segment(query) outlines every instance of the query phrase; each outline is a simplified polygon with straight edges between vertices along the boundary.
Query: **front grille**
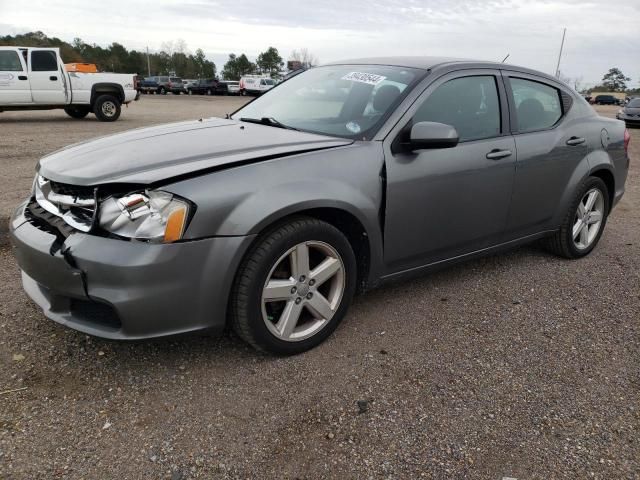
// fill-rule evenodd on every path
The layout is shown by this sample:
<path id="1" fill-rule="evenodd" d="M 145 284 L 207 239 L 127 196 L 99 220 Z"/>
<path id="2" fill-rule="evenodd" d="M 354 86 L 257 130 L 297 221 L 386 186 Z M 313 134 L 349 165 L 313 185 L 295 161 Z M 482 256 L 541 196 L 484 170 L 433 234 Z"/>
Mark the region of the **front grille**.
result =
<path id="1" fill-rule="evenodd" d="M 67 195 L 79 198 L 93 198 L 94 194 L 94 187 L 78 186 L 71 185 L 57 182 L 49 180 L 52 190 L 56 193 L 63 195 Z"/>
<path id="2" fill-rule="evenodd" d="M 36 180 L 35 185 L 35 199 L 40 208 L 58 218 L 74 229 L 86 232 L 90 231 L 93 226 L 97 207 L 96 194 L 96 189 L 93 187 L 84 187 L 74 186 L 57 182 L 51 181 L 39 175 Z"/>
<path id="3" fill-rule="evenodd" d="M 45 210 L 34 200 L 30 201 L 25 208 L 24 214 L 27 221 L 40 230 L 56 236 L 66 238 L 73 232 L 73 228 L 69 225 L 61 218 Z"/>

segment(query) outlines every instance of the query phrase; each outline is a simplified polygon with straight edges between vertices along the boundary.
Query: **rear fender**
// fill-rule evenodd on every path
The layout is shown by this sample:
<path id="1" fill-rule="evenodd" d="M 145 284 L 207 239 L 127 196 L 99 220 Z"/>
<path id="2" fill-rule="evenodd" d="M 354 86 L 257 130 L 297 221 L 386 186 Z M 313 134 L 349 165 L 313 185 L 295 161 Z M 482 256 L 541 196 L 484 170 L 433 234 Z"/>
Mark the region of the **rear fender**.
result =
<path id="1" fill-rule="evenodd" d="M 112 95 L 119 99 L 121 103 L 125 101 L 124 89 L 121 84 L 114 83 L 104 82 L 102 83 L 97 83 L 92 86 L 90 104 L 93 106 L 96 100 L 100 95 L 107 94 Z"/>

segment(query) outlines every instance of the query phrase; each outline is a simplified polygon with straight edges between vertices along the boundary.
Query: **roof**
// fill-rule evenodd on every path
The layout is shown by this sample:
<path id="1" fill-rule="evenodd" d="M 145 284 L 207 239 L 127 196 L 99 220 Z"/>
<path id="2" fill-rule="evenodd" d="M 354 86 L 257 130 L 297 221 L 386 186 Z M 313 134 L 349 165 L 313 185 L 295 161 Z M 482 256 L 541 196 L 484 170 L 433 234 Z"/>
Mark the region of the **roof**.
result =
<path id="1" fill-rule="evenodd" d="M 404 67 L 410 68 L 429 69 L 437 65 L 461 62 L 477 64 L 478 63 L 492 63 L 490 62 L 483 62 L 475 60 L 450 57 L 426 56 L 394 56 L 392 57 L 376 57 L 353 59 L 327 63 L 327 65 L 386 65 Z"/>
<path id="2" fill-rule="evenodd" d="M 427 56 L 394 56 L 392 57 L 376 57 L 353 59 L 328 63 L 327 65 L 384 65 L 427 70 L 433 70 L 440 67 L 461 66 L 467 68 L 485 68 L 513 70 L 538 76 L 566 85 L 564 82 L 546 73 L 524 67 L 493 61 L 484 61 L 480 60 L 451 57 Z"/>

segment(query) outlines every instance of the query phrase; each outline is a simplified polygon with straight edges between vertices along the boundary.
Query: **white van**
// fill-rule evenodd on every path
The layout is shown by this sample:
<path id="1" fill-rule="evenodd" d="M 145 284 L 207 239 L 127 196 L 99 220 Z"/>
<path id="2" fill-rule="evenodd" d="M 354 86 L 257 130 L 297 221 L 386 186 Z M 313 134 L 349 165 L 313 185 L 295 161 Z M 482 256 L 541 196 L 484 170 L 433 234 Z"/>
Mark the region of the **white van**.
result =
<path id="1" fill-rule="evenodd" d="M 269 90 L 277 84 L 273 79 L 256 75 L 249 75 L 241 77 L 239 84 L 241 95 L 259 95 Z"/>

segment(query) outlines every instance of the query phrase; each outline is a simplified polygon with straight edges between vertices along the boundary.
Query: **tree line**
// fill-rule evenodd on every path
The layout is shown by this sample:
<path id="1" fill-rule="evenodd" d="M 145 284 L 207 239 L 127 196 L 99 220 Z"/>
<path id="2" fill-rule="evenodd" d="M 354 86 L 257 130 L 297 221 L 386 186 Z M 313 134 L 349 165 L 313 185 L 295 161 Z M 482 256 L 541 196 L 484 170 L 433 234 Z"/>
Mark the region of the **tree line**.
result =
<path id="1" fill-rule="evenodd" d="M 173 73 L 184 78 L 218 78 L 218 71 L 214 62 L 207 59 L 202 49 L 198 48 L 194 53 L 190 53 L 184 40 L 178 40 L 163 43 L 160 51 L 147 54 L 147 51 L 130 50 L 116 42 L 104 48 L 96 44 L 89 44 L 76 37 L 71 44 L 56 37 L 49 37 L 40 31 L 23 34 L 0 36 L 0 45 L 36 47 L 56 47 L 60 49 L 61 57 L 65 63 L 95 63 L 99 70 L 120 73 L 136 73 L 140 75 L 147 75 L 150 69 L 152 75 L 166 75 Z M 265 51 L 259 54 L 255 62 L 251 62 L 245 54 L 230 54 L 221 74 L 224 79 L 237 80 L 242 76 L 249 74 L 262 74 L 277 78 L 286 64 L 275 47 L 270 47 Z M 318 59 L 305 49 L 292 52 L 292 60 L 299 61 L 306 66 L 316 65 Z"/>

